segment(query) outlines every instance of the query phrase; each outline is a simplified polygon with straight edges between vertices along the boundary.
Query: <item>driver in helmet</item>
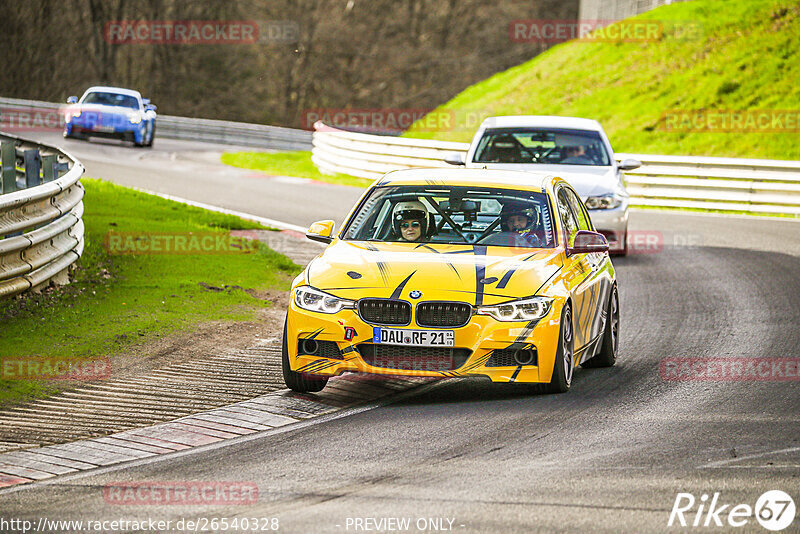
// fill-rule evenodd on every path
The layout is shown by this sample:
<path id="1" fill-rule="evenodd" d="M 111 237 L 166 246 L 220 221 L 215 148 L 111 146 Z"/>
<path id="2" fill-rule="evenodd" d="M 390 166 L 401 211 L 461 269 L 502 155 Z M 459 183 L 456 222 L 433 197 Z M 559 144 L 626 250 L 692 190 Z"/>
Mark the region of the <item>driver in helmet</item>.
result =
<path id="1" fill-rule="evenodd" d="M 424 204 L 416 200 L 398 202 L 393 209 L 392 222 L 394 234 L 399 237 L 401 241 L 418 242 L 427 234 L 428 218 L 428 212 Z"/>
<path id="2" fill-rule="evenodd" d="M 540 246 L 541 240 L 536 231 L 538 228 L 538 212 L 530 207 L 519 203 L 510 202 L 503 205 L 500 214 L 501 226 L 503 230 L 514 243 L 515 246 L 524 246 L 533 247 Z"/>

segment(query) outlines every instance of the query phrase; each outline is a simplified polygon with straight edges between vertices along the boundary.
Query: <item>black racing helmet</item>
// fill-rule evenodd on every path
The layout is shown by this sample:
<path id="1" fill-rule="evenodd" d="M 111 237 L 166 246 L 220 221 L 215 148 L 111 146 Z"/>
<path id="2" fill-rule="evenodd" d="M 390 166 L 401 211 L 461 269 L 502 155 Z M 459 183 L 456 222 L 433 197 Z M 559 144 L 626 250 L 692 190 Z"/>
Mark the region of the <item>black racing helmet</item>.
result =
<path id="1" fill-rule="evenodd" d="M 529 205 L 518 202 L 507 202 L 502 207 L 500 214 L 501 222 L 503 229 L 508 230 L 508 222 L 511 217 L 516 215 L 526 217 L 527 221 L 526 228 L 529 228 L 538 222 L 538 212 Z"/>

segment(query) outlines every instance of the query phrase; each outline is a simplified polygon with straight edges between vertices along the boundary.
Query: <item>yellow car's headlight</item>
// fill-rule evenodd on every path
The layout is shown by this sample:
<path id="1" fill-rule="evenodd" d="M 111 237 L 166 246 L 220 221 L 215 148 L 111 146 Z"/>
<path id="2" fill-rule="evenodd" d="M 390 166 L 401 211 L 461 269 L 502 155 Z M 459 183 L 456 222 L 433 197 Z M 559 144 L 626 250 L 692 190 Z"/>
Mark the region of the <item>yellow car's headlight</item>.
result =
<path id="1" fill-rule="evenodd" d="M 528 321 L 541 318 L 547 315 L 554 299 L 546 297 L 532 297 L 491 306 L 479 306 L 476 313 L 480 315 L 488 315 L 499 321 L 509 322 L 516 321 Z"/>
<path id="2" fill-rule="evenodd" d="M 296 288 L 295 292 L 294 301 L 297 306 L 305 310 L 330 314 L 338 312 L 343 309 L 355 309 L 355 302 L 351 300 L 343 299 L 334 296 L 307 286 Z"/>

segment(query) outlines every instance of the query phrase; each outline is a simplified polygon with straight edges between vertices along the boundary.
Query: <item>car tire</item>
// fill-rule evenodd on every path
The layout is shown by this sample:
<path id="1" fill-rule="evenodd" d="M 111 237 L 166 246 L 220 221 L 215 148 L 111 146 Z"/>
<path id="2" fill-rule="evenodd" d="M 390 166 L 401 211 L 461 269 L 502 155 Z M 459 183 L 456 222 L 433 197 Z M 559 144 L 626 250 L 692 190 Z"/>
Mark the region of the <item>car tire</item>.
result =
<path id="1" fill-rule="evenodd" d="M 600 351 L 594 356 L 582 364 L 582 367 L 587 368 L 610 367 L 615 364 L 619 343 L 619 303 L 617 287 L 614 285 L 609 296 L 606 319 L 602 337 Z"/>
<path id="2" fill-rule="evenodd" d="M 544 393 L 563 393 L 568 391 L 570 387 L 574 368 L 574 329 L 572 319 L 571 307 L 568 303 L 562 311 L 561 318 L 561 326 L 559 332 L 559 341 L 551 381 L 544 388 Z"/>
<path id="3" fill-rule="evenodd" d="M 283 332 L 282 355 L 282 368 L 284 381 L 287 387 L 293 391 L 302 393 L 313 392 L 319 392 L 324 388 L 328 381 L 328 377 L 311 377 L 308 375 L 291 370 L 289 362 L 287 332 L 287 326 L 285 323 Z"/>
<path id="4" fill-rule="evenodd" d="M 153 145 L 156 130 L 156 126 L 155 122 L 153 122 L 149 138 L 145 145 L 146 147 L 151 148 Z"/>

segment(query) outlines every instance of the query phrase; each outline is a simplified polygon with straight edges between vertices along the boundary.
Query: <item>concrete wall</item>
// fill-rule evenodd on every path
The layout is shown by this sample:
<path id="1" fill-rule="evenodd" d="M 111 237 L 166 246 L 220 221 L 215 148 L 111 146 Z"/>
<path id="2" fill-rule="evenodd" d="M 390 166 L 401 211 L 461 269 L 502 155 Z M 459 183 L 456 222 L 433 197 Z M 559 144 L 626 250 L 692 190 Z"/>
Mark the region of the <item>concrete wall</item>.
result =
<path id="1" fill-rule="evenodd" d="M 610 20 L 618 20 L 650 10 L 662 5 L 669 4 L 684 0 L 581 0 L 579 10 L 579 20 L 583 21 Z"/>

